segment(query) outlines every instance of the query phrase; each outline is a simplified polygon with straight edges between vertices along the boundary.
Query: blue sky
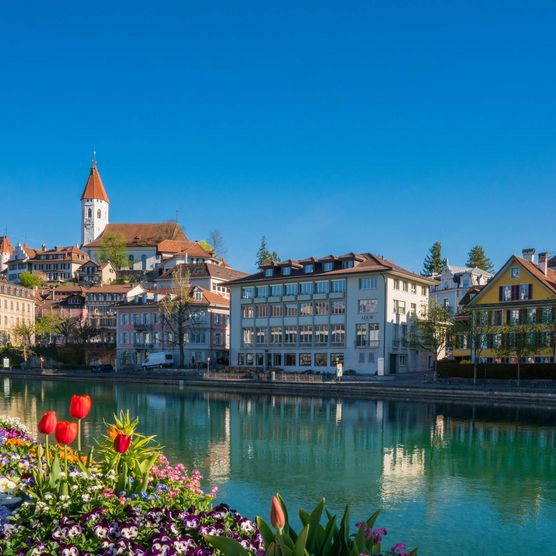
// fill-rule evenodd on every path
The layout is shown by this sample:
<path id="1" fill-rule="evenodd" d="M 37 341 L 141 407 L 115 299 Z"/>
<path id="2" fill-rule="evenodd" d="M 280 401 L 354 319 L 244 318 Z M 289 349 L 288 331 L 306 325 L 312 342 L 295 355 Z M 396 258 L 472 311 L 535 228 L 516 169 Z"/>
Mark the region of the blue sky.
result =
<path id="1" fill-rule="evenodd" d="M 6 225 L 11 239 L 32 244 L 69 244 L 79 242 L 80 197 L 95 144 L 100 172 L 111 200 L 111 222 L 148 222 L 179 218 L 191 239 L 202 239 L 215 227 L 224 235 L 230 262 L 241 269 L 251 271 L 261 234 L 284 259 L 366 250 L 383 255 L 417 272 L 430 245 L 439 239 L 451 263 L 464 263 L 469 247 L 480 242 L 497 266 L 527 245 L 556 252 L 555 214 L 556 200 L 556 4 L 552 2 L 394 1 L 182 2 L 8 3 L 0 18 L 0 157 L 1 233 Z"/>

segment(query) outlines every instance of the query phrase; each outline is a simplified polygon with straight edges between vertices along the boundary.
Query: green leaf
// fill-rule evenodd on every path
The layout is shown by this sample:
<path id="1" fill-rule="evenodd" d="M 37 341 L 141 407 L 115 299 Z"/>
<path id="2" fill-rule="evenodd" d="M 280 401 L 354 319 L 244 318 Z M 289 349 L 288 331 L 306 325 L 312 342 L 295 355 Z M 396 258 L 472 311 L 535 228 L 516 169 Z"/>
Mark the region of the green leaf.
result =
<path id="1" fill-rule="evenodd" d="M 270 544 L 275 541 L 275 537 L 271 529 L 265 521 L 259 516 L 257 516 L 256 520 L 258 528 L 263 538 L 265 548 L 268 548 Z"/>
<path id="2" fill-rule="evenodd" d="M 329 554 L 332 547 L 332 540 L 338 533 L 336 525 L 336 516 L 332 516 L 329 520 L 325 528 L 323 540 L 319 549 L 318 556 L 326 556 Z"/>
<path id="3" fill-rule="evenodd" d="M 250 552 L 246 550 L 243 546 L 236 541 L 232 539 L 227 537 L 215 536 L 208 536 L 204 536 L 205 540 L 212 546 L 221 552 L 224 556 L 251 556 Z"/>
<path id="4" fill-rule="evenodd" d="M 322 498 L 313 511 L 310 516 L 308 522 L 311 533 L 308 544 L 308 549 L 310 553 L 315 553 L 318 548 L 318 527 L 323 511 L 326 499 Z"/>
<path id="5" fill-rule="evenodd" d="M 306 552 L 306 546 L 307 540 L 309 533 L 310 526 L 306 525 L 302 530 L 299 535 L 297 539 L 294 547 L 293 556 L 305 556 Z"/>
<path id="6" fill-rule="evenodd" d="M 367 525 L 372 529 L 381 511 L 380 508 L 373 513 L 367 521 Z"/>
<path id="7" fill-rule="evenodd" d="M 305 510 L 301 509 L 300 508 L 299 513 L 300 520 L 303 526 L 307 525 L 309 521 L 309 514 Z"/>
<path id="8" fill-rule="evenodd" d="M 56 453 L 52 462 L 50 470 L 49 480 L 49 484 L 52 489 L 57 485 L 61 471 L 61 467 L 59 458 L 57 453 Z"/>

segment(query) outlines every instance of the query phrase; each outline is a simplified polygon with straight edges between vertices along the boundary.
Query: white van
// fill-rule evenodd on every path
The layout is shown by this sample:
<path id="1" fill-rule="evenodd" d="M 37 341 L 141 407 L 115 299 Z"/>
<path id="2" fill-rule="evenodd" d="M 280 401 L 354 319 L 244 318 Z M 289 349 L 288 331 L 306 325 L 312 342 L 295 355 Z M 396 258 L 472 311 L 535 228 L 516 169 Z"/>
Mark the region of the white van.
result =
<path id="1" fill-rule="evenodd" d="M 160 368 L 165 367 L 173 367 L 174 363 L 173 353 L 160 352 L 156 352 L 148 354 L 146 359 L 142 365 L 143 368 L 156 367 Z"/>

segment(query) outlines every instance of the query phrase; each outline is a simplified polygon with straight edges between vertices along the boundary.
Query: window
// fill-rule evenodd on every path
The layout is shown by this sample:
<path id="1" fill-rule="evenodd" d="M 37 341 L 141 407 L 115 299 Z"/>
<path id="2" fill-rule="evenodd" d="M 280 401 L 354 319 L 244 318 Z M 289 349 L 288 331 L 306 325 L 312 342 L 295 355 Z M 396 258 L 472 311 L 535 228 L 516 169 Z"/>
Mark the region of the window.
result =
<path id="1" fill-rule="evenodd" d="M 92 218 L 92 208 L 88 208 L 88 218 Z"/>
<path id="2" fill-rule="evenodd" d="M 282 267 L 282 275 L 286 276 L 291 274 L 291 267 L 287 266 L 283 266 L 285 267 Z"/>
<path id="3" fill-rule="evenodd" d="M 317 344 L 324 345 L 328 344 L 328 340 L 329 332 L 327 325 L 315 325 L 315 343 Z"/>
<path id="4" fill-rule="evenodd" d="M 512 279 L 518 279 L 520 276 L 520 268 L 518 267 L 512 267 L 510 273 Z"/>
<path id="5" fill-rule="evenodd" d="M 284 338 L 284 342 L 287 344 L 296 344 L 297 342 L 297 328 L 294 326 L 287 326 L 286 328 L 285 326 Z"/>
<path id="6" fill-rule="evenodd" d="M 528 284 L 520 284 L 519 287 L 519 299 L 522 300 L 526 300 L 531 299 L 531 295 L 532 285 Z"/>
<path id="7" fill-rule="evenodd" d="M 342 353 L 333 353 L 331 355 L 330 354 L 331 364 L 335 365 L 342 364 L 343 366 L 344 360 L 344 354 Z"/>
<path id="8" fill-rule="evenodd" d="M 251 346 L 253 343 L 253 328 L 249 327 L 247 328 L 243 328 L 243 345 L 246 346 Z"/>
<path id="9" fill-rule="evenodd" d="M 282 355 L 279 353 L 274 353 L 272 358 L 273 364 L 274 367 L 278 367 L 282 365 Z"/>
<path id="10" fill-rule="evenodd" d="M 511 301 L 512 299 L 512 286 L 506 285 L 502 287 L 502 301 Z"/>
<path id="11" fill-rule="evenodd" d="M 403 354 L 402 354 L 400 355 L 399 356 L 399 362 L 400 366 L 407 366 L 407 355 Z"/>
<path id="12" fill-rule="evenodd" d="M 256 289 L 256 297 L 259 298 L 264 298 L 268 297 L 268 286 L 257 286 Z"/>
<path id="13" fill-rule="evenodd" d="M 334 263 L 332 262 L 327 262 L 323 263 L 323 271 L 325 272 L 332 271 L 334 268 Z"/>
<path id="14" fill-rule="evenodd" d="M 311 365 L 312 357 L 310 353 L 300 353 L 299 356 L 299 362 L 300 366 L 309 366 Z"/>
<path id="15" fill-rule="evenodd" d="M 300 304 L 300 316 L 308 316 L 312 315 L 313 310 L 312 312 L 313 306 L 312 308 L 312 303 L 308 302 L 305 302 Z"/>
<path id="16" fill-rule="evenodd" d="M 395 290 L 399 290 L 400 288 L 400 280 L 398 279 L 394 279 L 393 283 L 393 287 Z"/>
<path id="17" fill-rule="evenodd" d="M 253 365 L 254 361 L 253 354 L 251 353 L 247 353 L 245 357 L 245 361 L 246 365 L 251 366 Z"/>
<path id="18" fill-rule="evenodd" d="M 417 312 L 417 307 L 415 303 L 411 303 L 410 306 L 410 315 L 412 316 L 416 316 Z"/>
<path id="19" fill-rule="evenodd" d="M 314 356 L 314 362 L 315 366 L 324 367 L 322 366 L 327 366 L 327 354 L 325 353 L 316 353 Z"/>
<path id="20" fill-rule="evenodd" d="M 283 285 L 281 284 L 277 284 L 279 285 L 272 285 L 271 288 L 270 286 L 271 296 L 276 297 L 281 296 L 283 291 Z"/>
<path id="21" fill-rule="evenodd" d="M 509 324 L 511 325 L 515 325 L 519 324 L 520 320 L 520 312 L 517 308 L 516 310 L 512 310 L 508 311 L 508 316 Z"/>
<path id="22" fill-rule="evenodd" d="M 271 344 L 276 345 L 281 344 L 282 342 L 282 328 L 280 327 L 272 327 L 270 330 L 270 340 Z"/>
<path id="23" fill-rule="evenodd" d="M 362 324 L 356 324 L 356 347 L 365 347 L 367 342 L 367 327 L 366 323 Z"/>
<path id="24" fill-rule="evenodd" d="M 270 305 L 271 309 L 271 316 L 274 317 L 282 317 L 283 315 L 283 305 L 281 304 L 272 304 Z"/>
<path id="25" fill-rule="evenodd" d="M 377 287 L 377 279 L 375 278 L 360 278 L 359 281 L 359 289 L 376 289 Z"/>
<path id="26" fill-rule="evenodd" d="M 285 356 L 285 366 L 294 366 L 297 364 L 296 361 L 296 354 L 294 353 L 286 353 Z"/>
<path id="27" fill-rule="evenodd" d="M 345 324 L 336 324 L 331 326 L 331 343 L 335 345 L 342 345 L 345 340 Z"/>
<path id="28" fill-rule="evenodd" d="M 552 308 L 550 307 L 543 307 L 542 310 L 542 314 L 541 318 L 543 323 L 552 323 L 553 321 L 553 315 Z"/>
<path id="29" fill-rule="evenodd" d="M 406 301 L 394 300 L 394 314 L 398 314 L 401 315 L 405 314 L 406 310 Z"/>
<path id="30" fill-rule="evenodd" d="M 304 326 L 300 326 L 299 333 L 300 339 L 300 343 L 303 344 L 312 344 L 313 331 L 313 327 L 310 325 L 302 325 Z"/>
<path id="31" fill-rule="evenodd" d="M 256 356 L 256 366 L 262 367 L 263 365 L 264 367 L 264 354 L 262 353 L 257 353 Z"/>
<path id="32" fill-rule="evenodd" d="M 241 298 L 244 299 L 252 299 L 254 296 L 254 291 L 253 287 L 243 287 L 241 291 Z"/>
<path id="33" fill-rule="evenodd" d="M 295 316 L 297 316 L 298 309 L 298 305 L 294 303 L 295 304 L 287 304 L 285 305 L 286 311 L 286 316 L 290 317 Z"/>
<path id="34" fill-rule="evenodd" d="M 408 282 L 403 281 L 402 284 L 403 290 L 404 292 L 408 292 L 408 286 L 409 286 Z"/>
<path id="35" fill-rule="evenodd" d="M 312 273 L 314 270 L 314 265 L 312 264 L 308 264 L 304 266 L 304 272 L 307 273 Z"/>
<path id="36" fill-rule="evenodd" d="M 307 295 L 311 295 L 313 292 L 313 283 L 311 282 L 304 282 L 300 283 L 300 294 Z"/>
<path id="37" fill-rule="evenodd" d="M 256 305 L 256 314 L 257 318 L 264 318 L 268 317 L 268 305 L 266 304 L 260 304 Z"/>
<path id="38" fill-rule="evenodd" d="M 268 340 L 267 332 L 267 328 L 257 328 L 256 331 L 256 341 L 257 345 L 266 345 Z"/>
<path id="39" fill-rule="evenodd" d="M 415 283 L 411 283 L 411 292 L 412 294 L 416 294 L 417 292 L 417 285 Z"/>
<path id="40" fill-rule="evenodd" d="M 421 286 L 421 295 L 425 297 L 427 297 L 428 293 L 428 290 L 426 286 Z"/>
<path id="41" fill-rule="evenodd" d="M 326 281 L 315 282 L 315 292 L 318 294 L 324 294 L 328 293 L 329 289 L 329 283 L 330 282 Z"/>
<path id="42" fill-rule="evenodd" d="M 320 302 L 315 302 L 315 314 L 318 315 L 328 315 L 329 313 L 329 306 L 328 302 L 324 301 L 318 301 Z"/>
<path id="43" fill-rule="evenodd" d="M 131 253 L 128 257 L 128 264 L 131 268 L 133 266 L 134 262 L 134 255 L 132 254 Z"/>
<path id="44" fill-rule="evenodd" d="M 380 347 L 379 346 L 380 341 L 379 336 L 379 323 L 369 323 L 368 328 L 368 343 L 369 347 L 374 348 Z"/>
<path id="45" fill-rule="evenodd" d="M 289 283 L 285 285 L 286 292 L 285 290 L 285 295 L 289 296 L 293 296 L 297 294 L 298 288 L 298 284 L 296 283 Z"/>
<path id="46" fill-rule="evenodd" d="M 264 276 L 267 277 L 272 277 L 273 275 L 273 268 L 266 268 L 264 271 Z"/>
<path id="47" fill-rule="evenodd" d="M 363 314 L 376 313 L 377 309 L 377 299 L 360 299 L 358 302 L 358 313 Z"/>
<path id="48" fill-rule="evenodd" d="M 344 279 L 340 280 L 332 280 L 331 283 L 331 291 L 334 293 L 344 293 L 346 289 L 346 281 L 347 280 Z"/>
<path id="49" fill-rule="evenodd" d="M 354 261 L 352 260 L 346 260 L 342 262 L 342 268 L 345 269 L 349 268 L 353 268 L 354 264 Z"/>
<path id="50" fill-rule="evenodd" d="M 332 304 L 332 314 L 344 314 L 346 309 L 345 302 L 343 301 L 333 301 Z"/>

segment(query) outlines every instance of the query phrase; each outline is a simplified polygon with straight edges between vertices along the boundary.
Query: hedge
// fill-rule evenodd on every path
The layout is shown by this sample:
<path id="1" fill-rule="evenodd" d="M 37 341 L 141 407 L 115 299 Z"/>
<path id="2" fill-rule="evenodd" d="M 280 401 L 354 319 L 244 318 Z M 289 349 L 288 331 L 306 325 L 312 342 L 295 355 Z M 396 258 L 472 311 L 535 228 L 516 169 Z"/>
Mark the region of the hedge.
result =
<path id="1" fill-rule="evenodd" d="M 490 363 L 477 365 L 477 378 L 482 379 L 517 379 L 517 364 L 511 364 L 499 363 L 501 364 Z M 528 364 L 522 363 L 520 367 L 520 378 L 525 380 L 529 379 L 534 380 L 556 379 L 556 363 L 542 363 Z M 439 377 L 444 378 L 458 377 L 465 378 L 473 378 L 474 369 L 472 364 L 453 361 L 438 361 L 438 373 Z"/>

